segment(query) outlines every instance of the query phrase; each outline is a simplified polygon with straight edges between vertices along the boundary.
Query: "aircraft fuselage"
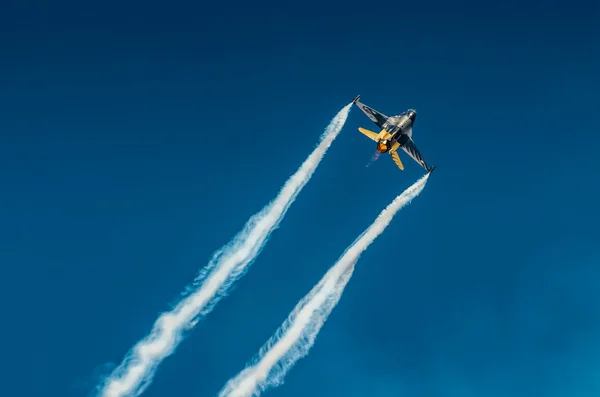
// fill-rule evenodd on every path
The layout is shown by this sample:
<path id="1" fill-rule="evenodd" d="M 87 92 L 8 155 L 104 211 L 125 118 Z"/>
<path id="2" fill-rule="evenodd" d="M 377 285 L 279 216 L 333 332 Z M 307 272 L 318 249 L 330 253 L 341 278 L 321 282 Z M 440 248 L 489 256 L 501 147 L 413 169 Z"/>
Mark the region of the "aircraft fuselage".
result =
<path id="1" fill-rule="evenodd" d="M 399 115 L 389 117 L 383 125 L 382 127 L 383 133 L 377 144 L 377 151 L 381 153 L 385 153 L 389 151 L 397 141 L 402 146 L 412 136 L 412 128 L 416 119 L 416 111 L 411 109 Z"/>

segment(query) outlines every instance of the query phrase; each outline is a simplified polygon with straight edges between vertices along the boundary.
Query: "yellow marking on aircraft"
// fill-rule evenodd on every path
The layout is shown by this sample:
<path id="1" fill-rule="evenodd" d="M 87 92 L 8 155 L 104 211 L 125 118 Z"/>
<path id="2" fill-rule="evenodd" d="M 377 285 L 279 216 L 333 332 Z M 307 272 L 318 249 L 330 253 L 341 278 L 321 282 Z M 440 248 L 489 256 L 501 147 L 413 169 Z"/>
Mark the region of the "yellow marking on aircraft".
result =
<path id="1" fill-rule="evenodd" d="M 381 139 L 387 139 L 391 138 L 392 135 L 384 129 L 382 129 L 378 135 L 378 138 Z"/>
<path id="2" fill-rule="evenodd" d="M 398 154 L 397 151 L 391 151 L 389 152 L 393 160 L 399 168 L 400 170 L 404 170 L 404 168 L 403 164 L 400 159 Z"/>
<path id="3" fill-rule="evenodd" d="M 392 135 L 384 129 L 383 129 L 378 133 L 368 130 L 364 128 L 360 127 L 358 130 L 365 135 L 371 139 L 377 142 L 382 139 L 390 139 Z"/>
<path id="4" fill-rule="evenodd" d="M 373 141 L 378 142 L 379 138 L 379 134 L 376 133 L 372 131 L 360 127 L 358 130 L 366 136 L 373 140 Z"/>

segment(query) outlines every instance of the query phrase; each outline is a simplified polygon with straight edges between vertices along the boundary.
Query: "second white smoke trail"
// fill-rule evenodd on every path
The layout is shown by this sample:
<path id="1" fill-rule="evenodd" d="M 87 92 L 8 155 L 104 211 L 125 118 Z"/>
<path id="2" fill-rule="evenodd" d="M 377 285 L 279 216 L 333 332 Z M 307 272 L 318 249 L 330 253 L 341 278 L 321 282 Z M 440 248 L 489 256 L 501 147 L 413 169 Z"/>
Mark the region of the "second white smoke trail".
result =
<path id="1" fill-rule="evenodd" d="M 256 359 L 235 377 L 228 381 L 218 397 L 242 397 L 257 396 L 266 389 L 281 384 L 286 373 L 298 360 L 306 355 L 312 346 L 319 331 L 338 302 L 353 272 L 355 263 L 372 242 L 385 230 L 397 212 L 419 194 L 424 188 L 429 176 L 428 173 L 397 197 L 384 209 L 373 223 L 354 242 L 319 282 L 296 306 L 282 325 L 260 350 Z"/>
<path id="2" fill-rule="evenodd" d="M 231 242 L 216 252 L 210 262 L 201 272 L 196 279 L 190 294 L 183 298 L 171 311 L 161 314 L 154 324 L 150 334 L 136 344 L 129 352 L 124 360 L 105 381 L 99 393 L 101 397 L 139 396 L 150 383 L 156 368 L 164 358 L 172 354 L 182 338 L 182 332 L 194 326 L 199 319 L 209 313 L 218 301 L 227 294 L 228 288 L 245 273 L 248 267 L 258 255 L 272 233 L 277 227 L 292 203 L 311 177 L 330 146 L 341 130 L 348 116 L 352 104 L 348 104 L 338 112 L 324 132 L 318 145 L 301 166 L 287 181 L 276 198 L 258 213 L 251 217 L 243 229 L 233 238 Z"/>

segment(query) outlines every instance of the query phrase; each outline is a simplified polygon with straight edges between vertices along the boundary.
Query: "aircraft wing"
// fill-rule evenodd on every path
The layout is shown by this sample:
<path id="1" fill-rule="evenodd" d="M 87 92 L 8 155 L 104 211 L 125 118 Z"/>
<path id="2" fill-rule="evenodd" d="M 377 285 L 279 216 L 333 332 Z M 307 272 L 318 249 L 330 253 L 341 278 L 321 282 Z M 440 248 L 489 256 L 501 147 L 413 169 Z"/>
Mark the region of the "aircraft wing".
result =
<path id="1" fill-rule="evenodd" d="M 424 168 L 425 170 L 430 171 L 430 168 L 425 161 L 414 142 L 412 139 L 408 139 L 408 140 L 405 144 L 401 146 L 404 151 L 412 158 Z"/>
<path id="2" fill-rule="evenodd" d="M 387 121 L 388 117 L 374 109 L 360 102 L 356 99 L 354 103 L 375 123 L 378 127 L 383 128 L 384 123 Z"/>

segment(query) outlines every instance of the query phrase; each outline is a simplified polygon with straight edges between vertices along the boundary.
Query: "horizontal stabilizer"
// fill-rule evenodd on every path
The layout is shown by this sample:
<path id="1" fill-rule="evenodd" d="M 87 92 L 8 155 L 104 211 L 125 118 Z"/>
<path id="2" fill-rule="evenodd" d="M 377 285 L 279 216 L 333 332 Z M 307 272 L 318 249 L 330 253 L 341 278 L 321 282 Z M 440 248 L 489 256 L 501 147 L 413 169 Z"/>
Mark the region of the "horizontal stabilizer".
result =
<path id="1" fill-rule="evenodd" d="M 376 142 L 378 142 L 379 138 L 379 134 L 369 130 L 365 129 L 361 127 L 362 128 L 358 128 L 358 129 L 361 133 L 365 135 L 371 139 Z"/>
<path id="2" fill-rule="evenodd" d="M 399 155 L 397 151 L 391 151 L 389 152 L 393 160 L 400 170 L 404 170 L 404 166 L 399 157 Z"/>

